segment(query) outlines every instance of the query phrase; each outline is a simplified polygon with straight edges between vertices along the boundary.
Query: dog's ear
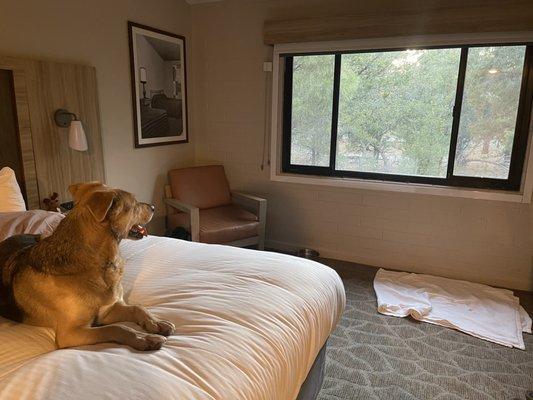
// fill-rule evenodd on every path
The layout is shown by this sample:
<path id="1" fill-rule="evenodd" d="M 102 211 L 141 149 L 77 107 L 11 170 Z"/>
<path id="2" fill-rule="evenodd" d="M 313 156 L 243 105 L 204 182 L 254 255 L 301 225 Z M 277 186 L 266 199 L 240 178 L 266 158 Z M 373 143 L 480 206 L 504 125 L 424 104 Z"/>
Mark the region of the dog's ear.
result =
<path id="1" fill-rule="evenodd" d="M 98 222 L 102 222 L 105 218 L 107 214 L 113 203 L 115 197 L 115 193 L 111 191 L 96 191 L 90 194 L 85 203 L 91 213 Z"/>
<path id="2" fill-rule="evenodd" d="M 73 184 L 68 187 L 68 191 L 70 192 L 73 197 L 75 197 L 81 184 L 82 183 L 75 183 L 77 184 Z"/>
<path id="3" fill-rule="evenodd" d="M 92 189 L 95 189 L 99 187 L 103 187 L 106 186 L 101 183 L 101 182 L 93 181 L 95 182 L 79 183 L 73 184 L 69 186 L 68 190 L 72 194 L 73 198 L 76 203 L 82 198 L 84 194 L 88 192 Z"/>

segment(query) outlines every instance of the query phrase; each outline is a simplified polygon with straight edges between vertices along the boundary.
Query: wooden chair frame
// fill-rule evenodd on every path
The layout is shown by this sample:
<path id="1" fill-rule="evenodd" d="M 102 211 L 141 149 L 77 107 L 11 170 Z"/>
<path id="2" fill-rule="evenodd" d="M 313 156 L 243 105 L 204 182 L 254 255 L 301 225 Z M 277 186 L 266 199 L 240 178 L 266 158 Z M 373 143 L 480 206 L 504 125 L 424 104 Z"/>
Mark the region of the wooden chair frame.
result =
<path id="1" fill-rule="evenodd" d="M 258 235 L 240 240 L 221 244 L 239 247 L 244 247 L 253 245 L 257 245 L 259 250 L 263 250 L 265 242 L 265 232 L 266 220 L 267 200 L 251 195 L 233 191 L 231 193 L 232 203 L 240 206 L 258 217 L 259 227 Z M 199 208 L 173 198 L 170 185 L 165 185 L 165 197 L 164 201 L 166 205 L 179 211 L 187 213 L 190 217 L 191 233 L 191 240 L 194 242 L 199 242 L 200 217 Z"/>

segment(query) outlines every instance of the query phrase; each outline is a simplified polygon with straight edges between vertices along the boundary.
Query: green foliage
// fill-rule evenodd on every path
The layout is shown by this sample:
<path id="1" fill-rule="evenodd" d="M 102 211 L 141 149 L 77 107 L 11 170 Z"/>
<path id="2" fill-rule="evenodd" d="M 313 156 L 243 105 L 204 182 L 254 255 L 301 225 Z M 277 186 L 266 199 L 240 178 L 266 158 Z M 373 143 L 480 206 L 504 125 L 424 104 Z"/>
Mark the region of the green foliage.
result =
<path id="1" fill-rule="evenodd" d="M 438 50 L 425 50 L 379 53 L 362 53 L 343 56 L 341 82 L 338 159 L 340 167 L 344 169 L 417 175 L 443 176 L 446 170 L 452 115 L 460 53 L 458 49 Z"/>
<path id="2" fill-rule="evenodd" d="M 500 178 L 506 179 L 508 174 L 515 128 L 524 59 L 524 46 L 509 46 L 507 47 L 486 47 L 470 49 L 469 53 L 463 103 L 458 140 L 456 163 L 456 173 L 464 175 Z"/>
<path id="3" fill-rule="evenodd" d="M 329 154 L 331 131 L 334 65 L 334 56 L 329 54 L 324 56 L 314 56 L 294 57 L 293 66 L 292 132 L 292 142 L 291 161 L 295 164 L 328 166 L 329 162 Z"/>
<path id="4" fill-rule="evenodd" d="M 460 49 L 436 49 L 344 54 L 342 58 L 336 169 L 430 176 L 446 176 L 460 56 Z M 497 170 L 507 170 L 510 157 L 525 47 L 509 47 L 483 48 L 470 49 L 456 165 L 471 174 L 489 175 Z M 334 55 L 294 56 L 293 85 L 291 163 L 307 165 L 329 165 L 334 63 Z"/>

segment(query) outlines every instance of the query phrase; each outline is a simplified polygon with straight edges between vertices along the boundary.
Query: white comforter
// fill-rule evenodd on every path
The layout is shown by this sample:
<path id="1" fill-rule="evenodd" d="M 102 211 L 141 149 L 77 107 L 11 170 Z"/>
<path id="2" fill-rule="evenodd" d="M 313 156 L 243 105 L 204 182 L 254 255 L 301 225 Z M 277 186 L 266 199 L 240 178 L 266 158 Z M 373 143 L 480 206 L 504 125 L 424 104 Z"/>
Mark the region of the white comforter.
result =
<path id="1" fill-rule="evenodd" d="M 0 318 L 0 399 L 163 399 L 294 400 L 318 352 L 337 323 L 344 308 L 345 296 L 342 282 L 334 271 L 324 265 L 303 259 L 267 252 L 260 252 L 223 246 L 207 245 L 156 237 L 149 237 L 139 241 L 126 241 L 120 246 L 127 261 L 123 284 L 128 302 L 146 305 L 157 316 L 174 321 L 178 330 L 159 351 L 143 353 L 115 344 L 103 344 L 55 351 L 53 331 L 46 329 L 16 324 Z"/>

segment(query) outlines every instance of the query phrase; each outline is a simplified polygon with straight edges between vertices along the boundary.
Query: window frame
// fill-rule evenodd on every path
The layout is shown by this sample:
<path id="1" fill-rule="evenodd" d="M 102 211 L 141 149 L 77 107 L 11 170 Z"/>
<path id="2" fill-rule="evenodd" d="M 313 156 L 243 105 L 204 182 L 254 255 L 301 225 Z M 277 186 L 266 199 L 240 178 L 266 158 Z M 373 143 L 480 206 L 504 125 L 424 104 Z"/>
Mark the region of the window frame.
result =
<path id="1" fill-rule="evenodd" d="M 371 181 L 421 184 L 474 189 L 502 190 L 509 192 L 518 192 L 521 188 L 526 158 L 533 98 L 533 41 L 482 43 L 443 45 L 428 45 L 374 48 L 369 49 L 298 52 L 289 52 L 278 55 L 284 67 L 282 88 L 281 173 L 338 178 L 351 178 Z M 401 51 L 412 49 L 447 49 L 449 48 L 461 49 L 454 108 L 446 177 L 432 177 L 371 172 L 339 170 L 335 169 L 341 68 L 341 58 L 343 54 Z M 526 46 L 517 114 L 508 179 L 485 178 L 456 175 L 453 174 L 457 141 L 466 74 L 468 49 L 482 47 L 515 46 Z M 309 166 L 290 163 L 292 125 L 292 66 L 293 56 L 335 55 L 334 70 L 332 117 L 330 143 L 330 158 L 329 166 Z"/>

